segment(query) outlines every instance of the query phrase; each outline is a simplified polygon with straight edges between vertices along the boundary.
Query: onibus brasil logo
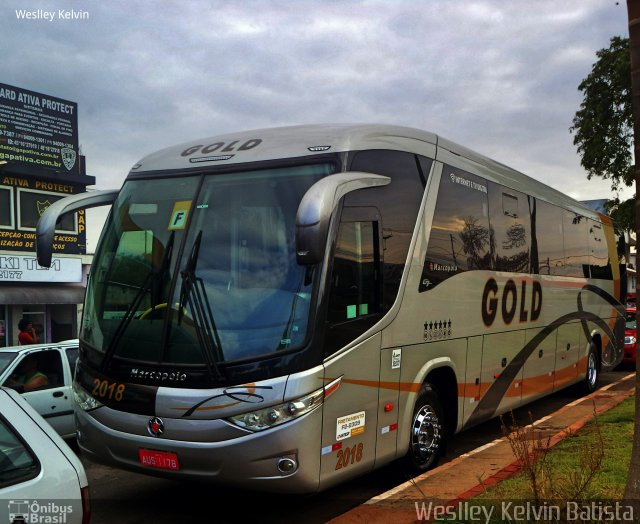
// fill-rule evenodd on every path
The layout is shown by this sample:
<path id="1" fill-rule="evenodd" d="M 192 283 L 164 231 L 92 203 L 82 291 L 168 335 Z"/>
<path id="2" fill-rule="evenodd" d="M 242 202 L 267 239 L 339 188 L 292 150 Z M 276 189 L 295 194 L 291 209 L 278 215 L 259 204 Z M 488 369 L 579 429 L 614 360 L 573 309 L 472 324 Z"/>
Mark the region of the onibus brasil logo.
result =
<path id="1" fill-rule="evenodd" d="M 9 518 L 8 520 L 9 524 L 64 524 L 68 523 L 67 516 L 74 511 L 72 505 L 66 505 L 51 501 L 43 503 L 36 500 L 32 501 L 26 500 L 9 500 L 8 506 Z"/>

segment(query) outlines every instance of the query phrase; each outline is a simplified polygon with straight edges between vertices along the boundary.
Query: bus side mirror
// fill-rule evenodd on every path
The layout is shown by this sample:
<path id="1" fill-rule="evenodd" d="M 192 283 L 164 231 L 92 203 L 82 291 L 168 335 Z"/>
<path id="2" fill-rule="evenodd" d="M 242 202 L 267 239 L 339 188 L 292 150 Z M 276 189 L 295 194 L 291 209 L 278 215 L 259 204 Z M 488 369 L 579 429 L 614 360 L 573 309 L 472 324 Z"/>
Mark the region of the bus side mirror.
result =
<path id="1" fill-rule="evenodd" d="M 120 190 L 98 190 L 69 196 L 59 200 L 50 205 L 42 215 L 37 223 L 36 232 L 36 249 L 38 264 L 43 267 L 50 267 L 51 265 L 53 242 L 56 224 L 61 217 L 69 213 L 84 209 L 112 204 L 115 200 Z"/>
<path id="2" fill-rule="evenodd" d="M 388 177 L 364 172 L 346 172 L 327 176 L 310 187 L 303 197 L 298 208 L 296 218 L 296 255 L 297 263 L 301 265 L 312 265 L 321 262 L 324 258 L 326 250 L 327 235 L 332 214 L 343 196 L 350 192 L 360 189 L 387 185 L 392 180 Z"/>

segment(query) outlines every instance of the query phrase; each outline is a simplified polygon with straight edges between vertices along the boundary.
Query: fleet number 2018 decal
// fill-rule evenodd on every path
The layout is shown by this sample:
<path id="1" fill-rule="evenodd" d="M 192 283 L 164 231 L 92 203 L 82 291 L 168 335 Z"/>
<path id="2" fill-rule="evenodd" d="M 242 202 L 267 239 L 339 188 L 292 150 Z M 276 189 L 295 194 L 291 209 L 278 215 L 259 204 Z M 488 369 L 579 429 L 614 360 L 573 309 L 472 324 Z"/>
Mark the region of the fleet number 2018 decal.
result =
<path id="1" fill-rule="evenodd" d="M 339 470 L 362 460 L 363 448 L 363 443 L 360 443 L 353 446 L 338 450 L 337 457 L 337 461 L 336 465 L 335 470 Z"/>

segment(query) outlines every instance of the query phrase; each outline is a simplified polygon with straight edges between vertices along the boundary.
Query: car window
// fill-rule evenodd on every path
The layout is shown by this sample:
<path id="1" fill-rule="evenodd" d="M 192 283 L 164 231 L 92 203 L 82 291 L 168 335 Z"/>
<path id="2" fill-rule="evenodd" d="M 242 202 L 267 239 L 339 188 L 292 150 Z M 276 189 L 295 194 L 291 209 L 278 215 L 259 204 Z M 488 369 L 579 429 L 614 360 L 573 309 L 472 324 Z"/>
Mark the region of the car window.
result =
<path id="1" fill-rule="evenodd" d="M 0 416 L 0 488 L 26 481 L 34 477 L 39 473 L 40 467 L 39 463 L 34 455 L 22 441 L 11 425 Z"/>
<path id="2" fill-rule="evenodd" d="M 58 387 L 64 384 L 64 379 L 61 354 L 58 350 L 53 349 L 40 352 L 38 355 L 39 361 L 39 365 L 38 369 L 45 374 L 48 380 L 48 387 Z"/>
<path id="3" fill-rule="evenodd" d="M 15 358 L 17 354 L 17 352 L 1 352 L 0 355 L 0 373 L 2 373 L 9 365 Z"/>
<path id="4" fill-rule="evenodd" d="M 29 353 L 21 356 L 21 360 L 14 369 L 10 378 L 5 381 L 4 386 L 13 387 L 16 383 L 23 384 L 25 392 L 46 389 L 64 385 L 64 379 L 62 363 L 60 352 L 56 349 L 50 349 Z M 33 387 L 32 377 L 42 377 L 43 374 L 45 378 L 45 381 L 39 380 L 37 387 Z M 35 360 L 35 370 L 31 370 L 30 360 Z M 32 387 L 28 387 L 31 381 Z"/>

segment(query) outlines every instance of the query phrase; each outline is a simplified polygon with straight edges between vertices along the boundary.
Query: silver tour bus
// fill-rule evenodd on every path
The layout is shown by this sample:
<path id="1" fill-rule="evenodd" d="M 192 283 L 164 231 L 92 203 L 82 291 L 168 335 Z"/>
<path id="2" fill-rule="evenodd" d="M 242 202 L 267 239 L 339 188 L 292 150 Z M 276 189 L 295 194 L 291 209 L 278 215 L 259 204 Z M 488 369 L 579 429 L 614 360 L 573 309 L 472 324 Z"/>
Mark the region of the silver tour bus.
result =
<path id="1" fill-rule="evenodd" d="M 403 460 L 414 473 L 435 466 L 452 434 L 574 383 L 591 392 L 597 387 L 599 373 L 621 362 L 624 336 L 624 308 L 620 305 L 621 281 L 612 221 L 538 181 L 433 134 L 409 128 L 381 125 L 310 125 L 259 130 L 195 140 L 151 154 L 132 167 L 121 189 L 74 195 L 53 204 L 38 224 L 37 247 L 40 265 L 49 265 L 56 221 L 61 215 L 94 206 L 112 204 L 91 268 L 80 332 L 80 354 L 74 383 L 78 443 L 83 453 L 92 460 L 139 472 L 173 478 L 198 479 L 262 490 L 306 492 L 320 491 L 395 460 Z"/>

